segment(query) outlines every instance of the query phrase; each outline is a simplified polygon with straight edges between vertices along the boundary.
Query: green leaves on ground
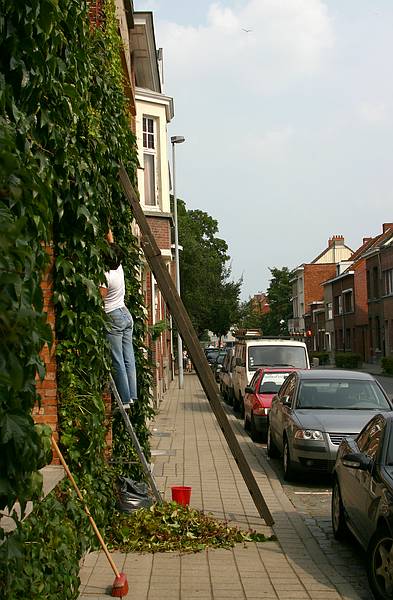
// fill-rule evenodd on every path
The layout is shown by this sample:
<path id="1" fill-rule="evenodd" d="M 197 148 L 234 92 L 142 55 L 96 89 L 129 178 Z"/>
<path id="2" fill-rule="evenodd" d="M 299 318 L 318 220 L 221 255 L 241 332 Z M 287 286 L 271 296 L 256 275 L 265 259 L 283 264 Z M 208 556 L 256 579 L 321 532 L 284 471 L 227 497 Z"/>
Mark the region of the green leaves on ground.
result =
<path id="1" fill-rule="evenodd" d="M 168 551 L 195 552 L 203 550 L 208 547 L 221 548 L 233 547 L 236 543 L 255 542 L 262 542 L 274 540 L 274 536 L 268 537 L 254 531 L 244 531 L 237 527 L 230 526 L 227 522 L 218 521 L 211 515 L 207 515 L 198 510 L 172 502 L 165 502 L 161 504 L 154 504 L 148 509 L 140 509 L 129 515 L 122 514 L 116 515 L 108 531 L 110 548 L 128 552 L 164 552 Z"/>

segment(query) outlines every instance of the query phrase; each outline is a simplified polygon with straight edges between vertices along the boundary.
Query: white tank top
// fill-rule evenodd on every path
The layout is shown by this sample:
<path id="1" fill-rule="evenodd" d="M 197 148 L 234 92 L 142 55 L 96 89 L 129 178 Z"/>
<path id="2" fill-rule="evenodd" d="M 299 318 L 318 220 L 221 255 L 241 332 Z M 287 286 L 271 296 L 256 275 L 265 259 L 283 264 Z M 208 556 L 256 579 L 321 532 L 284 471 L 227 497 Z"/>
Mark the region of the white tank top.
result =
<path id="1" fill-rule="evenodd" d="M 104 308 L 106 314 L 116 309 L 121 308 L 125 306 L 124 302 L 125 290 L 124 274 L 122 266 L 121 264 L 116 270 L 111 270 L 105 273 L 108 292 L 104 301 Z"/>

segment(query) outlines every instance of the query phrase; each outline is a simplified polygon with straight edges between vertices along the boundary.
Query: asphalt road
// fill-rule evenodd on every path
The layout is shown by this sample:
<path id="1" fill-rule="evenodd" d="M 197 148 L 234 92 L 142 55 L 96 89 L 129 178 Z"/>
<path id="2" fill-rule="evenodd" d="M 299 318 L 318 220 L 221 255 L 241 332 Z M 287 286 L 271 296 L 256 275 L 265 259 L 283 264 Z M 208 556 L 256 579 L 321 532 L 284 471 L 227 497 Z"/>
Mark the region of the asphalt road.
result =
<path id="1" fill-rule="evenodd" d="M 331 523 L 331 476 L 300 476 L 295 483 L 288 483 L 284 481 L 281 459 L 268 459 L 280 480 L 286 494 L 302 517 L 323 551 L 327 559 L 340 575 L 346 578 L 356 590 L 361 598 L 365 600 L 371 600 L 373 596 L 368 585 L 366 573 L 366 559 L 364 551 L 352 537 L 345 542 L 337 542 L 334 538 Z M 389 397 L 393 399 L 393 377 L 376 377 L 384 388 Z M 262 452 L 266 453 L 266 444 L 260 444 Z"/>

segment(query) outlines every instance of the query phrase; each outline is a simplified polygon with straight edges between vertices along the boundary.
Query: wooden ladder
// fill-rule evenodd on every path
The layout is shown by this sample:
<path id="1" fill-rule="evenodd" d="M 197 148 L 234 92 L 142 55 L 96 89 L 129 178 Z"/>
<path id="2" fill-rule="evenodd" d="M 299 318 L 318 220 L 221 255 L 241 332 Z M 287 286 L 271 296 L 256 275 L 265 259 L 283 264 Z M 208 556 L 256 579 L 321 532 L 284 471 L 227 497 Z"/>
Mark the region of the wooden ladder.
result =
<path id="1" fill-rule="evenodd" d="M 193 364 L 211 407 L 230 449 L 260 516 L 264 519 L 267 525 L 272 526 L 274 521 L 252 472 L 233 431 L 221 403 L 218 387 L 196 334 L 188 314 L 183 304 L 164 262 L 159 248 L 151 231 L 146 218 L 140 205 L 139 198 L 132 185 L 126 171 L 122 165 L 119 173 L 120 181 L 125 195 L 131 206 L 133 214 L 142 234 L 141 245 L 148 263 L 172 316 L 175 321 L 178 330 L 189 352 Z"/>

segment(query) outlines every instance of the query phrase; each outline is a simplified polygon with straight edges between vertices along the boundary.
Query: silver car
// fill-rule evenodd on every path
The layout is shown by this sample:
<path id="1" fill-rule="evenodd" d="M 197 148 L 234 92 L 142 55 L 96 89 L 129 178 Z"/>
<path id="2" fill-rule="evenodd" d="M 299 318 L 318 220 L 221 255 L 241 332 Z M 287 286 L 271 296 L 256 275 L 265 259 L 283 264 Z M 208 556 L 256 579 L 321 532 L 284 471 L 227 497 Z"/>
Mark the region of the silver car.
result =
<path id="1" fill-rule="evenodd" d="M 380 385 L 371 375 L 361 372 L 318 369 L 293 372 L 286 380 L 278 393 L 273 399 L 269 417 L 267 437 L 267 451 L 270 458 L 282 454 L 285 480 L 291 479 L 298 470 L 312 470 L 329 472 L 333 469 L 339 444 L 344 437 L 355 437 L 376 412 L 393 410 L 393 406 Z"/>

